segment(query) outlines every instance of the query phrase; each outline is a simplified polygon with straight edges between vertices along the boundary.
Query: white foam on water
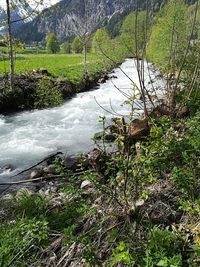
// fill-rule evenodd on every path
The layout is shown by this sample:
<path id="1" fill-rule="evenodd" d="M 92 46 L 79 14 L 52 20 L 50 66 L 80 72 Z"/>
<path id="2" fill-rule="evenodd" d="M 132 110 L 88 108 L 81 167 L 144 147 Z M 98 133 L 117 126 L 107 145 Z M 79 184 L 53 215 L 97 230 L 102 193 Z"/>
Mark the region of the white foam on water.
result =
<path id="1" fill-rule="evenodd" d="M 18 171 L 28 167 L 36 163 L 45 157 L 57 151 L 65 151 L 70 154 L 85 152 L 92 148 L 93 143 L 91 139 L 95 133 L 102 130 L 102 126 L 99 122 L 99 116 L 105 115 L 109 120 L 113 116 L 104 110 L 97 104 L 95 100 L 106 109 L 111 110 L 110 101 L 115 111 L 121 114 L 127 114 L 129 111 L 127 106 L 121 106 L 125 98 L 115 87 L 114 85 L 125 91 L 130 91 L 132 87 L 131 82 L 118 68 L 109 76 L 115 75 L 118 79 L 111 79 L 93 90 L 88 92 L 81 93 L 63 105 L 52 109 L 38 110 L 18 113 L 10 116 L 0 116 L 0 167 L 9 164 L 13 165 Z M 121 67 L 126 74 L 136 83 L 139 84 L 136 68 L 133 60 L 129 59 L 124 62 Z M 11 174 L 6 171 L 0 174 L 0 180 L 5 179 L 5 174 Z M 148 85 L 149 79 L 148 74 L 146 74 L 146 81 Z M 157 82 L 162 86 L 162 81 Z"/>

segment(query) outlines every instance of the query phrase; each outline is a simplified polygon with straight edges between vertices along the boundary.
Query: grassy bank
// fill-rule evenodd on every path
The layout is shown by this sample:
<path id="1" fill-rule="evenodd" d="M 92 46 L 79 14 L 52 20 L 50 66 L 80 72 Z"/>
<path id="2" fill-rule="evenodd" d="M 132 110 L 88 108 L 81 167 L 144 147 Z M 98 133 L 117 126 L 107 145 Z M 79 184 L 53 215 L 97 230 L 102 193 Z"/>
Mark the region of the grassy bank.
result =
<path id="1" fill-rule="evenodd" d="M 117 54 L 112 54 L 112 61 L 99 53 L 93 54 L 88 54 L 87 60 L 88 78 L 84 80 L 84 73 L 83 54 L 72 54 L 68 55 L 60 54 L 53 55 L 49 54 L 21 54 L 17 55 L 15 63 L 15 73 L 14 90 L 10 92 L 8 76 L 4 74 L 9 72 L 9 61 L 7 60 L 0 62 L 1 83 L 0 88 L 1 92 L 0 97 L 0 112 L 27 110 L 37 108 L 44 108 L 53 107 L 63 103 L 64 100 L 81 91 L 88 90 L 97 83 L 100 78 L 105 75 L 123 61 L 125 57 L 125 53 L 119 50 Z"/>

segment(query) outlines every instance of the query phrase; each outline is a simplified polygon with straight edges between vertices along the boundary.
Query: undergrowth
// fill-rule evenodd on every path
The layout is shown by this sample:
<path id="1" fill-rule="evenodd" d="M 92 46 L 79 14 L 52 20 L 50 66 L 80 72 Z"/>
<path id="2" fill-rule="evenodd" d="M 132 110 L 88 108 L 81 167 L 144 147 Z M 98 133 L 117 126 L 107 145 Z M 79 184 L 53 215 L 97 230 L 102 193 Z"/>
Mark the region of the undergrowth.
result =
<path id="1" fill-rule="evenodd" d="M 98 172 L 85 171 L 79 178 L 68 173 L 70 180 L 60 188 L 61 197 L 57 199 L 51 194 L 46 196 L 39 193 L 31 193 L 26 190 L 19 191 L 11 200 L 7 200 L 7 207 L 11 210 L 1 223 L 0 245 L 1 266 L 36 266 L 32 263 L 36 261 L 38 266 L 45 266 L 46 262 L 40 256 L 41 248 L 45 249 L 53 241 L 52 234 L 56 232 L 64 236 L 63 247 L 57 252 L 57 256 L 62 256 L 64 252 L 74 244 L 81 244 L 81 254 L 77 256 L 84 260 L 84 266 L 120 266 L 130 266 L 151 267 L 155 266 L 174 267 L 184 266 L 195 267 L 199 266 L 200 254 L 200 230 L 199 223 L 200 201 L 199 194 L 200 190 L 199 171 L 200 131 L 199 121 L 200 113 L 198 112 L 193 116 L 185 120 L 174 121 L 165 116 L 158 119 L 153 119 L 149 136 L 140 142 L 139 156 L 135 154 L 135 146 L 131 146 L 128 158 L 126 153 L 117 153 L 114 157 L 108 153 L 106 158 L 102 157 L 104 167 L 101 171 L 101 179 Z M 176 210 L 183 215 L 174 221 L 164 222 L 156 222 L 144 219 L 144 214 L 151 217 L 146 206 L 145 213 L 141 212 L 142 207 L 153 201 L 164 201 L 165 193 L 159 192 L 163 199 L 156 199 L 156 194 L 152 194 L 152 190 L 157 190 L 157 182 L 165 184 L 177 193 Z M 88 179 L 93 185 L 93 192 L 86 192 L 80 188 L 80 182 Z M 64 172 L 61 162 L 57 160 L 57 167 Z M 122 137 L 115 142 L 123 143 Z M 172 204 L 176 199 L 171 199 Z"/>

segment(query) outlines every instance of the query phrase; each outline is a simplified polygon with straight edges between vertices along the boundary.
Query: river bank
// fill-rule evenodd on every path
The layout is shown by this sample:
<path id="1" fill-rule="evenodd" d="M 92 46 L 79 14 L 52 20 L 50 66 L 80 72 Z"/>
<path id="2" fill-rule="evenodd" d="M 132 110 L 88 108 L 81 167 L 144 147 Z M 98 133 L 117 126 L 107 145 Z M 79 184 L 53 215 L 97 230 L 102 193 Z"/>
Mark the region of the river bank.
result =
<path id="1" fill-rule="evenodd" d="M 150 257 L 153 263 L 159 266 L 164 260 L 174 266 L 199 266 L 199 171 L 190 166 L 196 166 L 199 159 L 199 137 L 200 132 L 199 121 L 200 115 L 198 111 L 196 114 L 184 119 L 180 118 L 173 120 L 168 116 L 151 117 L 148 123 L 149 130 L 145 132 L 142 139 L 138 137 L 127 145 L 121 131 L 117 131 L 114 151 L 105 153 L 104 150 L 93 149 L 84 159 L 66 167 L 61 161 L 54 159 L 39 179 L 19 184 L 21 188 L 17 193 L 5 195 L 1 200 L 0 221 L 2 227 L 1 236 L 4 249 L 0 256 L 0 261 L 5 267 L 7 263 L 13 261 L 13 266 L 24 263 L 35 266 L 68 266 L 72 267 L 99 266 L 145 266 Z"/>
<path id="2" fill-rule="evenodd" d="M 57 78 L 50 74 L 47 69 L 40 69 L 34 70 L 28 74 L 16 74 L 14 78 L 14 88 L 10 92 L 9 75 L 0 75 L 0 113 L 9 113 L 28 110 L 50 108 L 55 107 L 64 103 L 68 99 L 69 99 L 78 93 L 87 91 L 99 84 L 103 83 L 109 78 L 108 74 L 114 69 L 122 63 L 123 59 L 120 59 L 120 61 L 105 63 L 101 62 L 95 64 L 99 64 L 97 68 L 93 67 L 92 73 L 88 72 L 88 75 L 85 79 L 83 75 L 77 80 L 68 80 L 67 78 L 59 77 Z"/>

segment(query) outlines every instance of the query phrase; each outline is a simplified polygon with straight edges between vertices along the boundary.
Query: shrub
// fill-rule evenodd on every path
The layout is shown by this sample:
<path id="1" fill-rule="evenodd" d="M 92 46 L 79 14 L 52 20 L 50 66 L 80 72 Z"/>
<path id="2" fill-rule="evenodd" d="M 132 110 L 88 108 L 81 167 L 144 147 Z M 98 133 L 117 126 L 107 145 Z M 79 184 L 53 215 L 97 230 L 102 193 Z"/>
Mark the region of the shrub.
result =
<path id="1" fill-rule="evenodd" d="M 62 94 L 59 88 L 55 87 L 55 86 L 52 81 L 43 79 L 44 80 L 40 80 L 37 85 L 36 92 L 34 107 L 37 108 L 46 108 L 53 107 L 59 105 L 63 103 L 63 99 Z"/>

